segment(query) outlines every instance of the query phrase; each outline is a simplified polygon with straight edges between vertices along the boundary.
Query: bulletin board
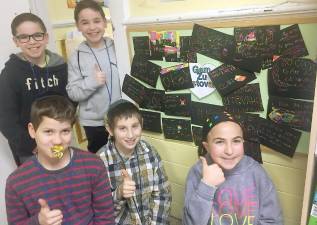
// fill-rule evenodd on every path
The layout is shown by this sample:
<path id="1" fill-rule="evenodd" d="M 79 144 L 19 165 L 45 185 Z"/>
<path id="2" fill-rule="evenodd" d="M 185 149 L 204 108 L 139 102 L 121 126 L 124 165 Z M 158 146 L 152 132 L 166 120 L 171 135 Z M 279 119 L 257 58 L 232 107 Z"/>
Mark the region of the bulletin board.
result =
<path id="1" fill-rule="evenodd" d="M 177 112 L 178 106 L 173 109 L 172 115 L 169 115 L 168 110 L 164 109 L 166 113 L 160 112 L 160 99 L 164 92 L 169 95 L 180 96 L 184 99 L 190 97 L 192 102 L 210 104 L 214 106 L 224 106 L 222 93 L 216 90 L 207 96 L 199 99 L 189 88 L 185 89 L 169 91 L 165 92 L 164 80 L 160 79 L 155 83 L 147 80 L 147 82 L 135 76 L 133 78 L 147 88 L 152 90 L 151 94 L 157 101 L 152 107 L 147 104 L 143 113 L 150 117 L 156 126 L 154 126 L 158 133 L 152 132 L 147 133 L 155 138 L 168 138 L 168 135 L 159 133 L 162 132 L 159 120 L 160 116 L 162 123 L 167 120 L 170 125 L 177 122 L 177 119 L 184 119 L 182 127 L 194 131 L 196 127 L 189 123 L 187 123 L 191 118 L 186 115 L 186 111 Z M 215 21 L 211 22 L 205 21 L 197 24 L 231 36 L 237 28 L 267 26 L 280 25 L 281 30 L 286 29 L 294 25 L 298 25 L 299 29 L 308 52 L 307 55 L 300 58 L 309 59 L 316 63 L 317 59 L 317 43 L 315 39 L 317 35 L 317 18 L 295 18 L 290 17 L 277 20 L 273 18 L 269 19 L 248 20 L 226 21 L 219 22 Z M 150 31 L 176 31 L 181 36 L 191 36 L 193 31 L 194 23 L 183 23 L 181 24 L 134 26 L 129 26 L 128 29 L 129 48 L 131 61 L 136 60 L 134 57 L 134 38 L 148 36 Z M 257 112 L 261 118 L 267 118 L 268 105 L 271 106 L 275 104 L 279 105 L 279 100 L 274 98 L 269 99 L 268 80 L 268 69 L 263 69 L 254 73 L 256 78 L 247 83 L 254 86 L 258 85 L 260 92 L 260 99 L 261 99 L 263 108 L 261 112 Z M 309 149 L 310 128 L 310 124 L 304 129 L 294 129 L 301 133 L 295 152 L 307 154 Z M 199 53 L 197 53 L 197 61 L 201 66 L 209 64 L 219 68 L 223 62 Z M 163 60 L 150 60 L 151 64 L 149 66 L 151 71 L 159 70 L 156 66 L 163 68 L 171 67 L 180 64 L 180 62 L 167 62 Z M 195 139 L 194 135 L 190 137 L 185 135 L 179 141 L 185 141 L 190 145 L 194 145 Z M 168 97 L 169 105 L 173 105 L 173 97 Z M 313 98 L 308 101 L 313 106 Z M 168 133 L 172 136 L 177 134 L 177 133 Z M 133 86 L 138 87 L 137 82 Z M 140 104 L 141 109 L 144 108 Z M 139 95 L 134 97 L 141 97 Z"/>

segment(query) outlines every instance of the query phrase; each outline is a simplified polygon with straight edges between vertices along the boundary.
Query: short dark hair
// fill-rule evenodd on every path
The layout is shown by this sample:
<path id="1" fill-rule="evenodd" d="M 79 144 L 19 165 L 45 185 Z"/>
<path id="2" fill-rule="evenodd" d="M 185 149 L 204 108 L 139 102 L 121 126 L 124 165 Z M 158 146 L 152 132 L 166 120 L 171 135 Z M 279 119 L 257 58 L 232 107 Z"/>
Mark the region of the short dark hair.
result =
<path id="1" fill-rule="evenodd" d="M 136 116 L 142 127 L 142 116 L 140 112 L 138 107 L 134 104 L 133 103 L 126 100 L 121 99 L 111 104 L 107 113 L 107 123 L 110 129 L 112 129 L 115 127 L 115 123 L 116 123 L 118 119 L 125 118 L 131 118 L 132 116 Z"/>
<path id="2" fill-rule="evenodd" d="M 42 121 L 44 116 L 63 122 L 67 121 L 68 123 L 69 121 L 72 126 L 75 122 L 76 120 L 76 110 L 72 102 L 65 97 L 64 96 L 56 95 L 51 95 L 43 97 L 37 99 L 32 103 L 30 117 L 30 121 L 32 124 L 35 130 L 38 128 Z"/>
<path id="3" fill-rule="evenodd" d="M 76 4 L 76 6 L 74 12 L 74 18 L 76 22 L 77 23 L 79 19 L 79 13 L 83 10 L 88 8 L 100 13 L 100 14 L 106 21 L 106 18 L 104 12 L 102 8 L 96 1 L 92 0 L 83 0 Z"/>
<path id="4" fill-rule="evenodd" d="M 30 13 L 21 13 L 14 18 L 11 23 L 11 32 L 13 36 L 16 36 L 17 30 L 16 30 L 18 26 L 24 22 L 29 21 L 39 24 L 43 32 L 46 33 L 47 31 L 47 30 L 44 23 L 41 18 L 34 14 Z"/>

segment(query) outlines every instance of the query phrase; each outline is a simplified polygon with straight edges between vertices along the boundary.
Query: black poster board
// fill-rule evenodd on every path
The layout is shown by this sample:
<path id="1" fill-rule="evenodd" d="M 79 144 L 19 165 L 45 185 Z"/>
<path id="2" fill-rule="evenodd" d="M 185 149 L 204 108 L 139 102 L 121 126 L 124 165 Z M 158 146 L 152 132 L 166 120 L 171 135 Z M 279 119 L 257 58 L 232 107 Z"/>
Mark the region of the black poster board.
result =
<path id="1" fill-rule="evenodd" d="M 185 141 L 191 142 L 192 140 L 191 128 L 191 124 L 190 120 L 176 119 L 166 118 L 162 118 L 162 122 L 163 126 L 164 137 L 168 139 L 172 139 L 176 140 Z"/>
<path id="2" fill-rule="evenodd" d="M 269 57 L 272 57 L 275 52 L 276 54 L 279 39 L 280 25 L 276 25 L 272 26 L 268 26 L 246 27 L 234 27 L 234 35 L 236 44 L 236 48 L 235 57 L 243 59 L 249 59 L 260 58 L 265 59 Z"/>
<path id="3" fill-rule="evenodd" d="M 143 102 L 145 95 L 145 93 L 146 87 L 142 85 L 142 84 L 132 77 L 126 74 L 124 79 L 122 87 L 122 91 L 133 100 L 137 103 L 139 104 Z"/>
<path id="4" fill-rule="evenodd" d="M 248 141 L 253 142 L 260 143 L 258 132 L 259 128 L 258 120 L 259 116 L 258 114 L 242 113 L 244 114 L 234 114 L 234 118 L 238 121 L 242 128 L 243 129 L 244 139 Z"/>
<path id="5" fill-rule="evenodd" d="M 164 104 L 164 111 L 166 115 L 170 115 L 179 116 L 189 117 L 190 115 L 191 95 L 192 94 L 167 94 L 165 95 Z"/>
<path id="6" fill-rule="evenodd" d="M 148 88 L 146 89 L 145 90 L 145 95 L 142 102 L 139 104 L 141 108 L 149 109 L 159 111 L 163 111 L 163 105 L 165 93 L 163 90 L 153 89 Z"/>
<path id="7" fill-rule="evenodd" d="M 260 117 L 258 118 L 259 128 L 259 132 L 258 132 L 260 140 L 260 143 L 276 151 L 286 155 L 292 158 L 294 154 L 301 135 L 301 132 L 295 130 L 282 125 L 277 124 L 269 120 L 264 119 Z"/>
<path id="8" fill-rule="evenodd" d="M 156 87 L 157 80 L 159 76 L 161 68 L 161 67 L 151 62 L 141 55 L 135 55 L 132 62 L 131 71 L 131 75 L 152 86 L 152 87 Z"/>
<path id="9" fill-rule="evenodd" d="M 189 69 L 188 64 L 182 64 L 180 65 L 171 67 L 163 69 L 161 72 L 160 76 L 162 84 L 165 90 L 168 91 L 182 90 L 184 89 L 193 88 L 193 85 L 190 72 Z"/>
<path id="10" fill-rule="evenodd" d="M 133 37 L 133 43 L 134 51 L 135 55 L 141 56 L 145 58 L 149 58 L 150 56 L 150 46 L 149 37 L 147 36 L 143 36 L 139 37 Z"/>
<path id="11" fill-rule="evenodd" d="M 142 114 L 143 122 L 143 130 L 159 133 L 162 133 L 161 124 L 161 113 L 157 112 L 148 111 L 142 110 L 140 110 L 141 116 Z"/>
<path id="12" fill-rule="evenodd" d="M 253 83 L 255 84 L 248 84 L 233 92 L 223 97 L 222 100 L 226 110 L 232 113 L 251 112 L 259 112 L 264 110 L 263 107 L 262 101 L 259 84 L 257 83 Z"/>
<path id="13" fill-rule="evenodd" d="M 316 72 L 317 66 L 312 60 L 303 58 L 285 58 L 281 57 L 273 63 L 272 68 L 268 72 L 268 85 L 269 95 L 273 95 L 277 96 L 293 98 L 300 99 L 307 99 L 312 100 L 314 97 L 316 76 Z"/>
<path id="14" fill-rule="evenodd" d="M 262 156 L 260 146 L 260 144 L 255 142 L 245 141 L 244 144 L 244 151 L 245 155 L 247 155 L 251 157 L 255 160 L 262 164 L 263 164 Z"/>
<path id="15" fill-rule="evenodd" d="M 245 71 L 242 70 L 232 65 L 226 64 L 222 64 L 222 65 L 211 71 L 208 74 L 213 84 L 221 96 L 225 96 L 230 93 L 240 88 L 256 78 L 255 74 L 251 72 Z"/>
<path id="16" fill-rule="evenodd" d="M 280 38 L 278 48 L 278 54 L 283 56 L 290 57 L 298 57 L 307 56 L 308 52 L 304 41 L 300 30 L 298 24 L 293 25 L 285 28 L 280 31 Z"/>
<path id="17" fill-rule="evenodd" d="M 267 118 L 274 122 L 278 124 L 282 124 L 287 126 L 305 131 L 310 132 L 312 120 L 313 104 L 312 102 L 304 101 L 293 99 L 286 98 L 273 96 L 270 96 L 268 101 Z"/>
<path id="18" fill-rule="evenodd" d="M 210 104 L 203 103 L 192 101 L 191 110 L 191 118 L 192 124 L 203 126 L 206 121 L 207 117 L 214 113 L 218 112 L 222 112 L 224 111 L 224 107 L 222 106 Z"/>
<path id="19" fill-rule="evenodd" d="M 231 62 L 234 54 L 235 48 L 235 44 L 233 35 L 229 35 L 197 24 L 194 25 L 192 33 L 191 46 L 191 51 L 204 55 L 208 57 L 216 59 L 222 62 Z"/>

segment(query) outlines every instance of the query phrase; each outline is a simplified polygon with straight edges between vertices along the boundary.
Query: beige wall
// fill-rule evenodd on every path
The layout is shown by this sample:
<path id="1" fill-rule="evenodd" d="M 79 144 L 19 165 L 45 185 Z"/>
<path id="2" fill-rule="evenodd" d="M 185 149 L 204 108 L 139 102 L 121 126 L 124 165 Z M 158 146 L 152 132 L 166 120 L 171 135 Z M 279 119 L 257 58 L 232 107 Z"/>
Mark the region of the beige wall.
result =
<path id="1" fill-rule="evenodd" d="M 284 0 L 260 0 L 256 1 L 252 0 L 238 0 L 240 1 L 226 0 L 217 1 L 211 0 L 188 0 L 169 2 L 160 2 L 160 0 L 129 0 L 129 10 L 130 16 L 134 17 L 155 16 L 161 16 L 169 14 L 177 13 L 185 13 L 201 11 L 207 10 L 222 9 L 231 9 L 236 8 L 247 7 L 273 5 L 279 5 L 280 3 L 287 2 Z M 298 0 L 295 2 L 302 3 L 311 3 L 316 0 Z"/>
<path id="2" fill-rule="evenodd" d="M 289 158 L 273 151 L 261 145 L 263 161 L 263 166 L 270 176 L 276 186 L 283 211 L 285 224 L 290 225 L 299 225 L 301 222 L 301 216 L 303 200 L 307 161 L 307 154 L 295 153 L 294 158 Z M 197 161 L 197 152 L 196 147 L 191 144 L 184 142 L 163 139 L 162 135 L 154 135 L 151 133 L 145 133 L 145 138 L 157 148 L 162 158 L 172 186 L 173 201 L 172 206 L 172 215 L 181 219 L 183 203 L 184 186 L 187 173 L 192 165 Z M 202 11 L 219 9 L 246 8 L 256 6 L 269 6 L 278 5 L 286 1 L 271 0 L 251 1 L 231 1 L 225 0 L 221 1 L 201 0 L 193 0 L 177 1 L 170 3 L 160 3 L 160 0 L 129 0 L 130 17 L 145 17 L 149 16 L 160 17 L 168 15 L 187 13 Z M 303 0 L 295 2 L 299 3 L 316 3 L 316 0 Z M 308 152 L 308 149 L 302 149 L 303 152 Z M 154 24 L 151 29 L 156 29 Z M 269 25 L 273 22 L 269 20 Z"/>
<path id="3" fill-rule="evenodd" d="M 306 171 L 307 155 L 298 153 L 291 159 L 268 149 L 262 146 L 262 155 L 264 163 L 264 167 L 271 177 L 276 186 L 284 213 L 285 224 L 290 225 L 299 225 L 300 221 Z M 151 133 L 145 133 L 144 137 L 157 148 L 162 158 L 172 186 L 173 201 L 172 204 L 172 215 L 176 217 L 181 218 L 183 203 L 184 186 L 187 173 L 191 166 L 196 162 L 197 158 L 196 147 L 192 144 L 184 142 L 163 139 L 162 135 L 155 135 Z M 162 3 L 158 0 L 129 0 L 129 16 L 135 17 L 156 16 L 161 16 L 176 13 L 184 13 L 203 10 L 239 7 L 245 7 L 249 6 L 278 4 L 285 1 L 268 0 L 256 1 L 232 1 L 190 0 L 181 1 L 170 3 Z M 66 0 L 48 0 L 49 12 L 52 24 L 72 20 L 73 16 L 73 9 L 67 9 Z M 73 26 L 62 28 L 55 28 L 55 35 L 57 42 L 65 38 L 65 32 L 76 27 Z M 299 0 L 296 2 L 315 2 L 315 0 Z"/>

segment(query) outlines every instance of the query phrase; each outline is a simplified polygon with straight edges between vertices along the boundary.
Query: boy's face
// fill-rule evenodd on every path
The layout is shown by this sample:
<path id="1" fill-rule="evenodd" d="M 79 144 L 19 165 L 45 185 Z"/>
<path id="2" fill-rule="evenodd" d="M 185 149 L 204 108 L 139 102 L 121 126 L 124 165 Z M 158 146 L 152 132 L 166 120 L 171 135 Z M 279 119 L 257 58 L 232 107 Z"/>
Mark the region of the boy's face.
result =
<path id="1" fill-rule="evenodd" d="M 41 58 L 45 53 L 46 46 L 48 43 L 48 34 L 43 31 L 38 23 L 35 23 L 30 21 L 26 21 L 22 23 L 16 28 L 16 35 L 13 39 L 17 47 L 19 47 L 24 55 L 28 60 L 37 60 Z M 22 40 L 26 38 L 19 40 L 18 36 L 19 37 L 27 36 L 30 35 L 35 35 L 37 40 L 34 40 L 34 37 L 30 37 L 29 41 Z M 40 35 L 43 34 L 44 32 L 44 35 Z"/>
<path id="2" fill-rule="evenodd" d="M 134 150 L 136 145 L 139 141 L 141 136 L 142 131 L 142 127 L 140 122 L 136 116 L 131 116 L 133 117 L 126 118 L 122 117 L 115 120 L 114 127 L 113 129 L 107 128 L 110 135 L 114 137 L 114 140 L 116 148 L 121 152 L 125 154 L 131 154 Z"/>
<path id="3" fill-rule="evenodd" d="M 76 23 L 78 30 L 82 32 L 83 35 L 86 39 L 88 43 L 91 47 L 97 48 L 103 46 L 103 37 L 107 24 L 105 18 L 102 17 L 100 13 L 89 8 L 86 8 L 81 11 L 78 16 L 78 22 Z"/>
<path id="4" fill-rule="evenodd" d="M 222 169 L 229 170 L 233 169 L 239 162 L 242 158 L 244 154 L 243 139 L 243 133 L 241 127 L 237 124 L 233 122 L 228 121 L 226 122 L 222 122 L 213 127 L 209 132 L 207 136 L 207 141 L 202 144 L 210 155 L 214 163 L 218 164 Z"/>
<path id="5" fill-rule="evenodd" d="M 66 121 L 62 122 L 56 120 L 48 117 L 44 116 L 38 128 L 35 130 L 34 126 L 30 123 L 28 124 L 28 128 L 30 136 L 35 140 L 37 145 L 38 155 L 44 160 L 48 162 L 59 160 L 55 158 L 51 150 L 53 146 L 59 145 L 63 146 L 66 151 L 71 143 L 72 135 L 72 127 L 70 123 Z"/>

